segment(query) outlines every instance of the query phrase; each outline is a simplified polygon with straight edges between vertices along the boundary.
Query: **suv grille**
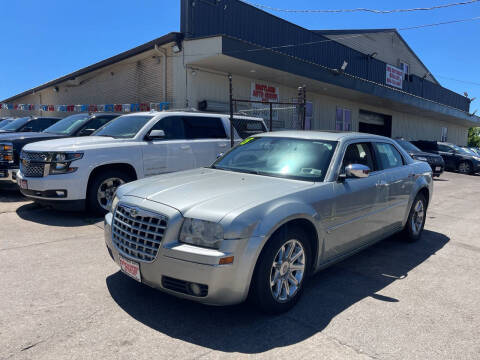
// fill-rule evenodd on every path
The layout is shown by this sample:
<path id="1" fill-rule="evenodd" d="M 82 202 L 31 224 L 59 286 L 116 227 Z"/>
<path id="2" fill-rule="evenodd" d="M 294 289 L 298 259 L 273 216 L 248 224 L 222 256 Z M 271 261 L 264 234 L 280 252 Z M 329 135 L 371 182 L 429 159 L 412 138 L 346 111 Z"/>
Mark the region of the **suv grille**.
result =
<path id="1" fill-rule="evenodd" d="M 45 172 L 45 167 L 49 157 L 49 153 L 43 152 L 22 152 L 21 154 L 20 169 L 23 175 L 27 177 L 43 177 Z"/>
<path id="2" fill-rule="evenodd" d="M 165 215 L 151 213 L 137 208 L 119 204 L 115 210 L 112 227 L 112 239 L 114 244 L 119 251 L 130 258 L 146 262 L 152 262 L 156 257 L 167 226 L 168 219 Z"/>

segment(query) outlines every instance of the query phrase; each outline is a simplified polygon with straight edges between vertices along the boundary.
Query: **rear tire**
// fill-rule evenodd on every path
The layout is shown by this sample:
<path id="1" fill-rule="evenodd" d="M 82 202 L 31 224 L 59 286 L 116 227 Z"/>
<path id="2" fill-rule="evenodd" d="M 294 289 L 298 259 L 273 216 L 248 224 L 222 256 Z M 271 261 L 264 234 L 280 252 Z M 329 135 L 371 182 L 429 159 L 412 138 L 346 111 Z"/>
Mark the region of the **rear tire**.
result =
<path id="1" fill-rule="evenodd" d="M 123 184 L 134 180 L 130 175 L 119 170 L 105 170 L 95 174 L 93 179 L 91 179 L 87 192 L 87 209 L 96 215 L 101 216 L 105 215 L 109 210 L 109 206 L 118 187 Z"/>
<path id="2" fill-rule="evenodd" d="M 473 169 L 471 163 L 467 161 L 463 161 L 459 163 L 458 167 L 458 171 L 463 174 L 467 174 L 469 175 L 473 173 Z"/>
<path id="3" fill-rule="evenodd" d="M 412 204 L 406 225 L 403 232 L 404 238 L 409 242 L 414 242 L 419 240 L 423 232 L 426 219 L 427 207 L 427 203 L 426 199 L 424 195 L 419 193 L 416 197 Z"/>
<path id="4" fill-rule="evenodd" d="M 288 226 L 279 230 L 269 239 L 258 260 L 252 280 L 250 299 L 264 312 L 271 314 L 279 314 L 288 311 L 297 303 L 303 292 L 304 286 L 310 272 L 312 258 L 311 247 L 307 232 L 299 227 L 295 227 L 289 228 Z"/>

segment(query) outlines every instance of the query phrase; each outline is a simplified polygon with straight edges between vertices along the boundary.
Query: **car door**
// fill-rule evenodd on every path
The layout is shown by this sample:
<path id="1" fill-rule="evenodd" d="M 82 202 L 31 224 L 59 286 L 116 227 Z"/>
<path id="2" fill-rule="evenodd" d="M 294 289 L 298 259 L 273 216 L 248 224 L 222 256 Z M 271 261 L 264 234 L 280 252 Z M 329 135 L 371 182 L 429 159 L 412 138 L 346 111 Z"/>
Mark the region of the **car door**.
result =
<path id="1" fill-rule="evenodd" d="M 395 229 L 401 227 L 407 210 L 409 199 L 414 183 L 414 171 L 406 162 L 402 155 L 393 144 L 384 142 L 374 142 L 373 146 L 378 165 L 384 176 L 384 186 L 387 193 L 387 205 L 382 214 L 386 221 L 386 230 L 390 231 Z"/>
<path id="2" fill-rule="evenodd" d="M 209 166 L 213 163 L 219 154 L 225 152 L 228 148 L 229 141 L 221 117 L 189 116 L 184 116 L 184 121 L 185 135 L 188 140 L 193 152 L 195 159 L 195 167 Z"/>
<path id="3" fill-rule="evenodd" d="M 151 176 L 166 173 L 190 169 L 195 167 L 195 156 L 189 140 L 185 139 L 185 135 L 182 116 L 169 116 L 160 119 L 150 130 L 146 137 L 142 151 L 143 155 L 144 176 Z M 163 130 L 165 133 L 165 137 L 161 139 L 148 140 L 148 134 L 153 130 Z"/>
<path id="4" fill-rule="evenodd" d="M 442 144 L 438 144 L 437 146 L 438 150 L 438 154 L 442 156 L 445 162 L 445 167 L 449 169 L 456 169 L 457 167 L 457 160 L 454 149 L 450 147 L 447 145 Z"/>
<path id="5" fill-rule="evenodd" d="M 345 174 L 345 167 L 352 164 L 359 164 L 367 166 L 372 170 L 367 178 L 347 178 L 338 181 L 334 184 L 333 209 L 333 216 L 328 225 L 327 231 L 326 252 L 327 258 L 334 258 L 358 247 L 374 239 L 384 227 L 385 220 L 381 211 L 386 207 L 386 197 L 385 182 L 383 172 L 379 171 L 371 142 L 352 142 L 347 145 L 343 157 L 340 174 Z"/>

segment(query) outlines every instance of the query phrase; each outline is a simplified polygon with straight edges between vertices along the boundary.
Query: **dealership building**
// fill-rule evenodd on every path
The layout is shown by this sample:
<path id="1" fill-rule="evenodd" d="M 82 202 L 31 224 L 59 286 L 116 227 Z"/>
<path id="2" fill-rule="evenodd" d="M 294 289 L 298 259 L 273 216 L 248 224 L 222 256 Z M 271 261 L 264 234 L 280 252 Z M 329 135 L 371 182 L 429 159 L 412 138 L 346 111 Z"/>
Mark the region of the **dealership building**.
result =
<path id="1" fill-rule="evenodd" d="M 443 140 L 465 146 L 469 127 L 480 126 L 480 118 L 470 113 L 470 99 L 443 87 L 395 29 L 331 30 L 306 29 L 237 0 L 181 0 L 181 32 L 173 32 L 115 56 L 1 101 L 0 116 L 19 116 L 44 114 L 66 116 L 71 112 L 94 105 L 103 110 L 105 104 L 115 104 L 115 110 L 132 111 L 128 104 L 152 104 L 152 108 L 199 108 L 209 111 L 229 112 L 229 73 L 232 77 L 233 97 L 237 99 L 290 103 L 298 101 L 298 87 L 306 87 L 307 117 L 306 128 L 314 130 L 352 130 L 417 140 Z M 281 105 L 274 108 L 274 129 L 296 128 L 296 106 Z M 266 106 L 237 101 L 235 110 L 268 118 Z"/>

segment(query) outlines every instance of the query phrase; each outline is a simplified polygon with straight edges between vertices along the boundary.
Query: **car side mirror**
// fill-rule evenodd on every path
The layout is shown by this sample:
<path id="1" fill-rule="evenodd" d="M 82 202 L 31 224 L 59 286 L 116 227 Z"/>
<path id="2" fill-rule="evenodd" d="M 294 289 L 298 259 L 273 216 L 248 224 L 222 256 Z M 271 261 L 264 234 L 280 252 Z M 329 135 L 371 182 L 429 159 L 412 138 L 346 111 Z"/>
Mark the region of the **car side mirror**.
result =
<path id="1" fill-rule="evenodd" d="M 79 135 L 82 136 L 89 136 L 97 129 L 83 129 L 80 133 Z"/>
<path id="2" fill-rule="evenodd" d="M 369 176 L 370 171 L 371 171 L 369 167 L 364 165 L 358 164 L 350 164 L 352 165 L 348 165 L 345 169 L 345 177 L 348 178 L 365 178 Z"/>
<path id="3" fill-rule="evenodd" d="M 165 138 L 165 131 L 163 130 L 152 130 L 148 135 L 148 140 L 152 140 L 161 139 Z"/>

